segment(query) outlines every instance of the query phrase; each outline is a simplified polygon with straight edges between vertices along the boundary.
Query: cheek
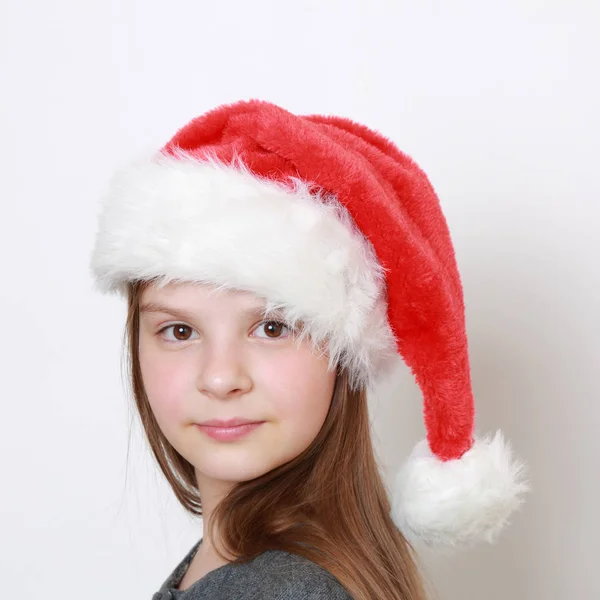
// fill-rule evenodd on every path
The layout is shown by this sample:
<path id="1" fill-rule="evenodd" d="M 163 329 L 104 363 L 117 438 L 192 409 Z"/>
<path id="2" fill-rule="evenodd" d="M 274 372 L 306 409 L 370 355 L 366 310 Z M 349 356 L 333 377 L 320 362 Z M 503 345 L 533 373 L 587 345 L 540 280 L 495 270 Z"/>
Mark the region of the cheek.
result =
<path id="1" fill-rule="evenodd" d="M 299 444 L 308 446 L 320 430 L 329 410 L 335 381 L 335 372 L 330 373 L 326 372 L 327 362 L 317 357 L 307 350 L 288 357 L 282 356 L 261 370 L 259 387 L 269 391 L 268 395 L 272 402 L 273 417 Z"/>
<path id="2" fill-rule="evenodd" d="M 144 385 L 152 411 L 163 431 L 168 430 L 184 417 L 184 400 L 188 383 L 187 370 L 184 363 L 176 360 L 171 360 L 163 353 L 159 353 L 149 348 L 145 349 L 140 347 L 140 364 Z"/>

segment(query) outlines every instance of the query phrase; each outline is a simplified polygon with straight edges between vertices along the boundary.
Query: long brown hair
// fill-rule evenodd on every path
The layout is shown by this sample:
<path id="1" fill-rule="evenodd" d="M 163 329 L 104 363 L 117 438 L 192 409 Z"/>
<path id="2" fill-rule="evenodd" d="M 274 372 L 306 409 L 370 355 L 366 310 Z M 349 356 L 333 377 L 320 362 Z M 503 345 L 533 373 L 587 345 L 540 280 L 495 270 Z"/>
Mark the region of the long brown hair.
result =
<path id="1" fill-rule="evenodd" d="M 355 600 L 426 600 L 424 579 L 418 568 L 414 550 L 391 519 L 389 501 L 372 443 L 366 390 L 351 390 L 346 372 L 338 370 L 330 409 L 320 432 L 306 450 L 294 459 L 252 480 L 237 483 L 215 508 L 208 524 L 209 532 L 217 524 L 226 556 L 216 547 L 221 557 L 229 562 L 245 562 L 270 549 L 282 550 L 303 556 L 324 568 L 337 578 Z M 128 285 L 128 310 L 125 337 L 127 346 L 128 372 L 136 407 L 152 452 L 180 503 L 192 515 L 202 515 L 202 505 L 196 482 L 194 467 L 173 448 L 161 431 L 151 409 L 143 384 L 139 359 L 139 300 L 148 282 L 135 282 Z"/>

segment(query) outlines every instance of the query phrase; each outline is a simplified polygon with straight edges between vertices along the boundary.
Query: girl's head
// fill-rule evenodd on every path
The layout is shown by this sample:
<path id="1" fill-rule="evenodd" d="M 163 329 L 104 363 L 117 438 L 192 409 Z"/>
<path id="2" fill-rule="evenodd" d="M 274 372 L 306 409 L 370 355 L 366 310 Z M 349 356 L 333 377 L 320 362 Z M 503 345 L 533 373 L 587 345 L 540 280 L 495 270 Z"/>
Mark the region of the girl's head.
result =
<path id="1" fill-rule="evenodd" d="M 329 409 L 337 371 L 329 368 L 328 355 L 313 346 L 308 339 L 299 340 L 295 331 L 274 313 L 265 319 L 265 302 L 251 292 L 220 289 L 207 284 L 176 283 L 160 287 L 155 284 L 147 285 L 139 295 L 139 368 L 149 406 L 162 433 L 177 452 L 193 466 L 199 481 L 214 480 L 233 483 L 253 479 L 295 458 L 307 449 L 320 431 Z M 261 422 L 261 426 L 236 440 L 226 441 L 214 439 L 198 426 L 210 420 L 229 420 L 235 418 Z"/>
<path id="2" fill-rule="evenodd" d="M 264 304 L 255 293 L 218 289 L 209 284 L 180 283 L 157 286 L 153 281 L 138 281 L 127 284 L 128 310 L 126 334 L 129 370 L 135 404 L 153 454 L 180 503 L 190 514 L 203 515 L 201 489 L 209 481 L 225 492 L 204 529 L 216 543 L 216 551 L 231 562 L 244 561 L 272 548 L 302 555 L 332 572 L 356 599 L 425 600 L 423 584 L 412 549 L 391 518 L 391 506 L 372 444 L 366 389 L 352 386 L 347 371 L 335 364 L 332 369 L 325 347 L 303 336 L 300 323 L 291 331 L 270 312 L 268 321 L 264 319 Z M 210 439 L 194 425 L 210 419 L 228 419 L 234 417 L 264 420 L 262 425 L 239 440 L 223 442 Z M 214 527 L 218 526 L 220 536 L 213 538 Z"/>

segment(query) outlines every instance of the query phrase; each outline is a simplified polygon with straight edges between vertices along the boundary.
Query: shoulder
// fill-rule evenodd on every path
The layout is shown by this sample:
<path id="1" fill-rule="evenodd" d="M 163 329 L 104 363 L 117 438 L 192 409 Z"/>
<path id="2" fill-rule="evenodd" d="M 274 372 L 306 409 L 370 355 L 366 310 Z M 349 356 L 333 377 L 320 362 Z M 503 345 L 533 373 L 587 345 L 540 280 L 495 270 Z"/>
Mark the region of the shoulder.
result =
<path id="1" fill-rule="evenodd" d="M 352 598 L 338 580 L 324 568 L 301 556 L 278 550 L 268 550 L 244 565 L 237 565 L 235 570 L 232 570 L 227 579 L 229 597 L 244 600 L 352 600 Z"/>

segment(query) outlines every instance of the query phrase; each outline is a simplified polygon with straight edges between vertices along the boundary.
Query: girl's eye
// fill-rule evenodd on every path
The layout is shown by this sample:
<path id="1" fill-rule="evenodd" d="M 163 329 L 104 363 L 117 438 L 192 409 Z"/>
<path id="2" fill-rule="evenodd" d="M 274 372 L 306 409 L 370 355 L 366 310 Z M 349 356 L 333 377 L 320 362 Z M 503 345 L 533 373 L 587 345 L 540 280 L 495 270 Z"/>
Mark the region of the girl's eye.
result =
<path id="1" fill-rule="evenodd" d="M 265 330 L 267 333 L 267 338 L 279 338 L 283 336 L 279 335 L 282 329 L 287 329 L 289 332 L 289 329 L 284 323 L 276 321 L 264 321 L 254 330 L 256 331 L 265 326 Z M 262 337 L 261 335 L 257 337 Z"/>
<path id="2" fill-rule="evenodd" d="M 173 332 L 175 339 L 167 339 L 167 341 L 172 342 L 176 342 L 189 341 L 190 339 L 189 334 L 194 331 L 192 328 L 186 325 L 182 324 L 175 324 L 164 327 L 157 333 L 162 334 L 168 330 L 173 330 Z"/>

